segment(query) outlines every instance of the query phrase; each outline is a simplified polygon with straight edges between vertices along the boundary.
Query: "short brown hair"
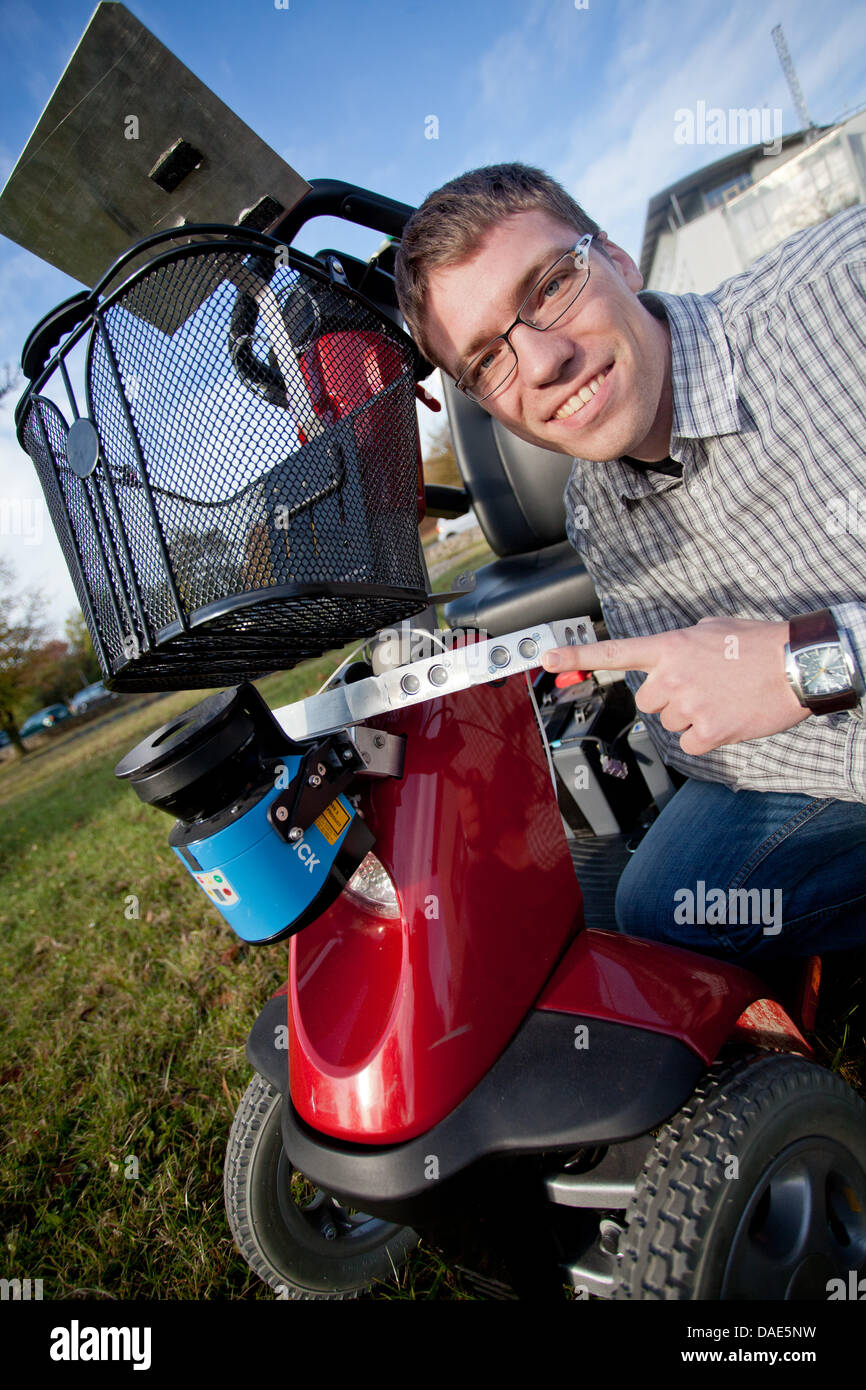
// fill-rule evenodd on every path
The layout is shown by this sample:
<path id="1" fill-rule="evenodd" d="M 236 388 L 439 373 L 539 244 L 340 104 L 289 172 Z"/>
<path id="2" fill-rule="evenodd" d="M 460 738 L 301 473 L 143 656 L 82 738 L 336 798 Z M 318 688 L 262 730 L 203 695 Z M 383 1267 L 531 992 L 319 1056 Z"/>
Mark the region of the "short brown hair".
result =
<path id="1" fill-rule="evenodd" d="M 458 176 L 430 194 L 405 225 L 395 262 L 396 289 L 400 310 L 415 341 L 431 362 L 435 362 L 424 332 L 424 305 L 432 269 L 457 264 L 469 256 L 489 229 L 513 213 L 536 210 L 545 211 L 574 228 L 577 233 L 599 235 L 599 225 L 589 217 L 564 188 L 542 170 L 518 162 L 478 168 Z"/>

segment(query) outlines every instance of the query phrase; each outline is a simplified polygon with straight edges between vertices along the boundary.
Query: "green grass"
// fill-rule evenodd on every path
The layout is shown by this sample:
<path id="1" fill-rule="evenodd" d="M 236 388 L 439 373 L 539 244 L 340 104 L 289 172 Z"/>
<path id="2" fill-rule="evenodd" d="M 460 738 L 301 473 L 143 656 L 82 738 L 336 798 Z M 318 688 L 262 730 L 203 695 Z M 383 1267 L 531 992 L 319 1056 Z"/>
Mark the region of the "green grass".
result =
<path id="1" fill-rule="evenodd" d="M 228 1129 L 250 1074 L 243 1045 L 262 1004 L 286 976 L 287 944 L 254 950 L 243 945 L 186 874 L 166 842 L 172 819 L 145 805 L 112 775 L 115 764 L 137 741 L 209 693 L 176 692 L 114 719 L 76 731 L 63 728 L 31 742 L 29 756 L 0 762 L 0 877 L 0 1019 L 2 1276 L 42 1278 L 45 1298 L 273 1298 L 234 1250 L 223 1209 L 222 1168 Z M 415 1254 L 398 1285 L 380 1291 L 386 1297 L 467 1297 L 458 1278 L 432 1252 Z M 351 647 L 255 683 L 273 708 L 315 693 Z"/>
<path id="2" fill-rule="evenodd" d="M 285 978 L 287 945 L 255 950 L 242 944 L 178 864 L 166 841 L 172 820 L 145 805 L 112 775 L 114 765 L 139 739 L 204 696 L 204 691 L 173 694 L 111 721 L 92 724 L 78 738 L 65 729 L 43 740 L 27 758 L 0 763 L 0 870 L 4 887 L 0 908 L 0 1004 L 2 1109 L 0 1152 L 4 1247 L 0 1275 L 43 1279 L 45 1298 L 273 1298 L 234 1250 L 223 1209 L 222 1167 L 228 1129 L 251 1071 L 243 1053 L 246 1036 L 264 1001 Z M 421 1250 L 409 1263 L 397 1284 L 375 1290 L 372 1297 L 458 1299 L 479 1297 L 434 1251 Z M 820 1057 L 859 1087 L 866 1055 L 862 1011 L 854 998 L 820 1037 Z M 348 649 L 256 683 L 272 707 L 317 691 Z M 466 565 L 484 560 L 481 550 L 464 556 L 435 586 L 442 590 Z"/>

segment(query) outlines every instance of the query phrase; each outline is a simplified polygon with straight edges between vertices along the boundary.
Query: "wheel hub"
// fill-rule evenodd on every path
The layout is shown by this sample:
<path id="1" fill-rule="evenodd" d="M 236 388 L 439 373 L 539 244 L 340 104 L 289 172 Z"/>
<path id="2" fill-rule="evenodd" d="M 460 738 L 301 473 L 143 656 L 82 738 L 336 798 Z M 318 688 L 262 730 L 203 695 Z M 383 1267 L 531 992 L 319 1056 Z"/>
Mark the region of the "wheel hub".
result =
<path id="1" fill-rule="evenodd" d="M 850 1152 L 830 1138 L 804 1138 L 783 1150 L 763 1173 L 739 1221 L 728 1256 L 720 1297 L 729 1300 L 826 1300 L 829 1280 L 866 1267 L 866 1176 Z"/>

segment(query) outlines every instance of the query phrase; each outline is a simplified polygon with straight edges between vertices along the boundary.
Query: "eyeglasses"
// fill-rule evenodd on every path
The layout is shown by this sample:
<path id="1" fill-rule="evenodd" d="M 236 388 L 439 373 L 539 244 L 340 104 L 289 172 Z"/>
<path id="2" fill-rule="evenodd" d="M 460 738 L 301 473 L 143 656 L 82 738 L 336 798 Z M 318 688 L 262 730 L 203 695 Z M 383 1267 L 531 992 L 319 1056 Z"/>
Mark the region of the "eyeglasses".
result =
<path id="1" fill-rule="evenodd" d="M 510 335 L 519 322 L 541 332 L 555 326 L 572 307 L 590 278 L 589 249 L 594 235 L 583 235 L 575 246 L 561 256 L 539 279 L 522 302 L 516 318 L 507 330 L 490 341 L 468 364 L 457 380 L 456 386 L 479 404 L 499 390 L 512 375 L 518 364 L 517 354 L 510 341 Z"/>

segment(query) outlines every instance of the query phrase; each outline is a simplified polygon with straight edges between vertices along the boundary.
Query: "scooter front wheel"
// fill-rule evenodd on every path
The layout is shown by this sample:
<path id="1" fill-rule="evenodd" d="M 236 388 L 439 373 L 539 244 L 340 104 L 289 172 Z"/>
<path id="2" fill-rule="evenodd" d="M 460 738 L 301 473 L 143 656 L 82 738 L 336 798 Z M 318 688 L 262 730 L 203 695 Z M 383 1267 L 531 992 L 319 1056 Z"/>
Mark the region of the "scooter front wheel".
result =
<path id="1" fill-rule="evenodd" d="M 228 1142 L 224 1174 L 224 1195 L 228 1220 L 237 1248 L 255 1273 L 285 1299 L 349 1299 L 369 1289 L 375 1281 L 392 1278 L 419 1241 L 415 1231 L 350 1209 L 314 1185 L 295 1169 L 283 1146 L 281 1131 L 282 1095 L 259 1073 L 254 1074 L 235 1115 Z"/>

